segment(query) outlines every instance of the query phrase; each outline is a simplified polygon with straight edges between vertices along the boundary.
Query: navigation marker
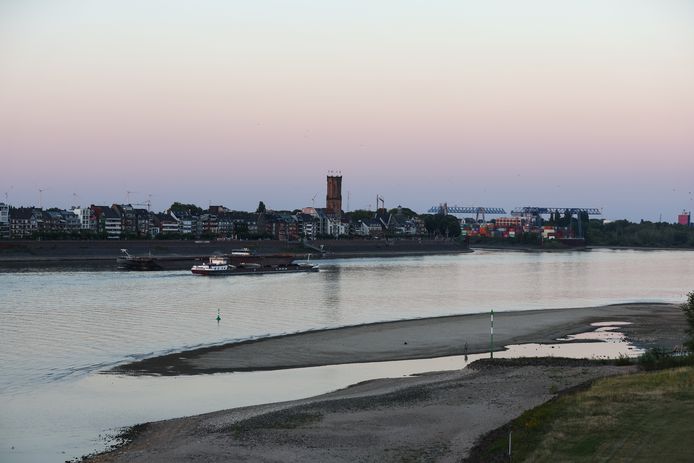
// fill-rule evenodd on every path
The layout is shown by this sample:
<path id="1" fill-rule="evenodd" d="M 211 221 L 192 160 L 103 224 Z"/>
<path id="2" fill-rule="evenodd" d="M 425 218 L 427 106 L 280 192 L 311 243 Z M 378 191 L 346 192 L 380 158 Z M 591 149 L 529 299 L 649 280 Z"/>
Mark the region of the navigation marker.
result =
<path id="1" fill-rule="evenodd" d="M 493 358 L 493 336 L 494 332 L 493 328 L 494 320 L 494 316 L 493 309 L 491 309 L 490 328 L 490 358 L 494 359 Z"/>

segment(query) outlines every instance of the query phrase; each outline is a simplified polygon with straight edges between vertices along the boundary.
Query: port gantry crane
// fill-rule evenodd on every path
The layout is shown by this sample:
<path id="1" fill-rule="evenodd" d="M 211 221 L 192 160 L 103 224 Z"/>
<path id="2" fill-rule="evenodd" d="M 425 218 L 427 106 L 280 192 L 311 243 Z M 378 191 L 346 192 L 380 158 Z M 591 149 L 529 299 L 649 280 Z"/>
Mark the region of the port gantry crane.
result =
<path id="1" fill-rule="evenodd" d="M 448 206 L 447 203 L 441 203 L 440 205 L 431 207 L 427 212 L 434 214 L 441 214 L 445 215 L 452 214 L 476 214 L 476 221 L 478 222 L 481 214 L 482 221 L 486 223 L 486 214 L 502 215 L 507 213 L 503 208 L 493 207 L 465 206 Z"/>

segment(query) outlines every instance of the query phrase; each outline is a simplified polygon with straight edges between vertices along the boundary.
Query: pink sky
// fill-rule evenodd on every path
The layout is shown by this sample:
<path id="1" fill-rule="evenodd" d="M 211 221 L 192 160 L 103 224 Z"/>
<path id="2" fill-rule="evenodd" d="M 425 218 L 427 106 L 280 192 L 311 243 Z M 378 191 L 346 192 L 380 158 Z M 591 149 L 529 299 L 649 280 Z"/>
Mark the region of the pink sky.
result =
<path id="1" fill-rule="evenodd" d="M 608 218 L 673 219 L 678 210 L 694 208 L 694 7 L 687 1 L 587 0 L 582 2 L 508 1 L 361 2 L 91 1 L 8 0 L 0 4 L 0 183 L 11 204 L 38 204 L 39 189 L 45 189 L 43 206 L 122 202 L 131 190 L 131 201 L 144 201 L 151 195 L 156 210 L 178 200 L 252 210 L 260 199 L 274 209 L 308 206 L 315 193 L 323 205 L 327 170 L 342 170 L 352 209 L 368 207 L 380 193 L 389 207 L 401 204 L 422 211 L 437 203 L 511 207 L 526 205 L 603 207 Z"/>

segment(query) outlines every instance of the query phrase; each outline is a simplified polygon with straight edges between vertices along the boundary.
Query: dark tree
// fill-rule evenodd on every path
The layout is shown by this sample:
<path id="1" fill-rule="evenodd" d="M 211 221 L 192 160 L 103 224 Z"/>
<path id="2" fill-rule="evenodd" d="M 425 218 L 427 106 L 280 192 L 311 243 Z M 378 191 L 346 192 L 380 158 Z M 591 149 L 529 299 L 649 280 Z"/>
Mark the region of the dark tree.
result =
<path id="1" fill-rule="evenodd" d="M 256 213 L 260 214 L 261 213 L 265 213 L 266 211 L 266 207 L 263 201 L 260 201 L 258 206 L 256 210 Z"/>
<path id="2" fill-rule="evenodd" d="M 694 352 L 694 291 L 688 293 L 687 300 L 681 307 L 684 313 L 689 326 L 687 330 L 689 337 L 685 342 L 685 344 L 690 352 Z"/>
<path id="3" fill-rule="evenodd" d="M 426 228 L 428 233 L 437 236 L 455 237 L 460 236 L 461 232 L 460 224 L 456 216 L 439 214 L 432 215 L 428 214 L 422 216 Z"/>
<path id="4" fill-rule="evenodd" d="M 169 209 L 175 213 L 187 213 L 193 215 L 199 215 L 203 213 L 203 209 L 199 207 L 194 204 L 187 204 L 178 202 L 174 202 Z"/>
<path id="5" fill-rule="evenodd" d="M 374 218 L 376 212 L 360 209 L 349 212 L 349 215 L 352 221 L 352 222 L 356 222 L 368 220 Z"/>
<path id="6" fill-rule="evenodd" d="M 397 215 L 395 214 L 401 214 L 410 219 L 419 215 L 411 209 L 410 208 L 398 206 L 399 207 L 388 210 L 389 214 Z"/>

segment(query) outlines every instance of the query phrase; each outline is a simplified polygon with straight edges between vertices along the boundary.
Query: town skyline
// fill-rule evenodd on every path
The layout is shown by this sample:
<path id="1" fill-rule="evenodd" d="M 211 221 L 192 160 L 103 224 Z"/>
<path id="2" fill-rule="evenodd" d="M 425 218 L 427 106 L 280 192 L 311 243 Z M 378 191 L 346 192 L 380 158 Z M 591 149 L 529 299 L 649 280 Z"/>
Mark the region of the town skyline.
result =
<path id="1" fill-rule="evenodd" d="M 255 211 L 259 202 L 263 202 L 269 210 L 282 211 L 292 211 L 309 207 L 326 208 L 326 197 L 325 184 L 315 189 L 323 189 L 313 194 L 307 201 L 294 203 L 286 197 L 278 198 L 260 196 L 254 197 L 233 198 L 229 197 L 216 200 L 197 201 L 184 196 L 173 196 L 170 200 L 162 199 L 159 195 L 150 193 L 144 194 L 131 190 L 123 191 L 120 198 L 103 199 L 104 195 L 96 195 L 101 200 L 92 200 L 74 192 L 61 201 L 52 198 L 52 188 L 45 188 L 35 192 L 36 200 L 24 203 L 13 202 L 10 193 L 15 189 L 10 189 L 7 195 L 0 198 L 1 202 L 13 207 L 24 207 L 68 209 L 76 207 L 88 207 L 92 205 L 107 205 L 116 204 L 131 205 L 149 209 L 153 212 L 166 212 L 173 203 L 193 204 L 205 209 L 211 206 L 222 206 L 231 210 L 251 212 Z M 509 216 L 512 209 L 523 207 L 596 208 L 602 211 L 601 218 L 609 220 L 650 221 L 676 222 L 677 215 L 685 211 L 691 212 L 694 207 L 693 201 L 682 201 L 683 207 L 665 209 L 655 217 L 622 216 L 606 208 L 585 202 L 572 200 L 560 204 L 558 200 L 541 200 L 536 202 L 512 203 L 508 200 L 503 201 L 472 203 L 474 202 L 437 200 L 418 202 L 422 207 L 380 194 L 375 192 L 369 203 L 355 205 L 353 194 L 350 190 L 344 189 L 342 203 L 343 211 L 370 210 L 375 211 L 377 196 L 384 199 L 386 209 L 405 207 L 411 209 L 419 214 L 426 214 L 431 207 L 437 207 L 444 204 L 449 206 L 492 207 L 504 208 Z M 686 192 L 686 197 L 692 198 L 692 192 Z M 363 195 L 358 195 L 360 199 L 369 200 Z M 350 184 L 349 179 L 345 184 L 347 189 Z M 261 195 L 262 187 L 256 194 Z"/>
<path id="2" fill-rule="evenodd" d="M 158 211 L 175 201 L 225 205 L 250 211 L 261 198 L 275 210 L 306 206 L 322 196 L 322 177 L 328 169 L 343 170 L 350 209 L 367 209 L 380 194 L 391 207 L 400 204 L 422 212 L 439 203 L 508 208 L 529 205 L 602 208 L 608 218 L 655 221 L 694 208 L 694 138 L 691 134 L 694 123 L 694 6 L 686 1 L 594 0 L 561 5 L 548 0 L 471 2 L 395 3 L 324 2 L 274 3 L 151 1 L 62 2 L 9 0 L 0 4 L 0 200 L 15 205 L 39 205 L 40 189 L 46 206 L 70 207 L 77 193 L 81 204 L 151 202 Z"/>

